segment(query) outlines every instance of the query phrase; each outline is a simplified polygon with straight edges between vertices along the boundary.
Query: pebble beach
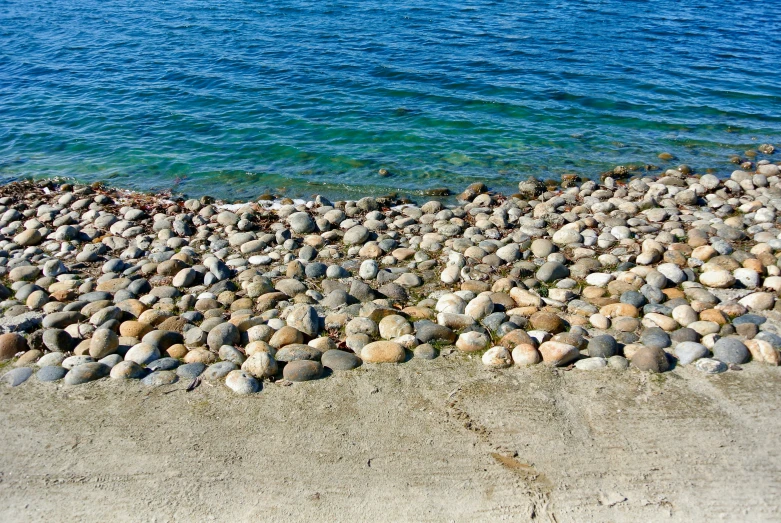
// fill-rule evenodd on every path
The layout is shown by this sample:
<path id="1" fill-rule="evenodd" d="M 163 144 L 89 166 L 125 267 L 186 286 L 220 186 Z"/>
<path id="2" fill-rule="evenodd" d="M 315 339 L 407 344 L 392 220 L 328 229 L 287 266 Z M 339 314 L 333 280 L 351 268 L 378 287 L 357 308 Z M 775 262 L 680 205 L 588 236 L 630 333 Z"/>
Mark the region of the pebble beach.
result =
<path id="1" fill-rule="evenodd" d="M 480 182 L 465 188 L 455 204 L 433 200 L 419 204 L 375 197 L 333 202 L 319 195 L 310 201 L 279 200 L 229 204 L 208 198 L 189 199 L 140 194 L 105 187 L 46 181 L 15 182 L 0 188 L 0 308 L 0 358 L 4 361 L 1 382 L 11 387 L 51 383 L 74 386 L 97 380 L 139 380 L 150 388 L 185 383 L 190 391 L 204 382 L 221 384 L 240 395 L 262 394 L 263 387 L 322 379 L 366 365 L 402 365 L 410 359 L 463 358 L 463 365 L 483 365 L 504 373 L 530 364 L 562 367 L 579 372 L 674 372 L 678 365 L 695 367 L 704 376 L 741 370 L 744 365 L 779 366 L 781 343 L 781 225 L 781 174 L 777 163 L 745 161 L 727 177 L 695 173 L 686 164 L 655 175 L 632 173 L 620 166 L 597 182 L 565 178 L 559 186 L 531 179 L 520 181 L 516 195 L 497 194 Z M 773 146 L 764 144 L 758 150 L 772 159 Z"/>

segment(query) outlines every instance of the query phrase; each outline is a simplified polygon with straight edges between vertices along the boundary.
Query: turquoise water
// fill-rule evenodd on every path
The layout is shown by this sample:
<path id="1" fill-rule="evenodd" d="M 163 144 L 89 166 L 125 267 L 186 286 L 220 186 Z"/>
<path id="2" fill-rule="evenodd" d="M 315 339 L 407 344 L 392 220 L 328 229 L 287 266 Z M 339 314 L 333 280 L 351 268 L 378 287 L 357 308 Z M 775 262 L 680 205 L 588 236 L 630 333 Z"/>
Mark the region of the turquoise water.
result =
<path id="1" fill-rule="evenodd" d="M 270 190 L 292 195 L 382 193 L 395 190 L 414 195 L 426 188 L 446 186 L 456 190 L 476 180 L 510 193 L 529 173 L 547 178 L 574 172 L 592 178 L 618 164 L 666 164 L 655 157 L 664 150 L 696 168 L 731 172 L 729 157 L 768 142 L 778 145 L 781 138 L 780 10 L 767 3 L 744 0 L 702 2 L 605 0 L 551 1 L 315 1 L 85 0 L 4 0 L 0 2 L 0 182 L 27 176 L 68 176 L 142 190 L 168 190 L 246 200 Z M 392 174 L 387 178 L 377 174 L 382 167 Z"/>

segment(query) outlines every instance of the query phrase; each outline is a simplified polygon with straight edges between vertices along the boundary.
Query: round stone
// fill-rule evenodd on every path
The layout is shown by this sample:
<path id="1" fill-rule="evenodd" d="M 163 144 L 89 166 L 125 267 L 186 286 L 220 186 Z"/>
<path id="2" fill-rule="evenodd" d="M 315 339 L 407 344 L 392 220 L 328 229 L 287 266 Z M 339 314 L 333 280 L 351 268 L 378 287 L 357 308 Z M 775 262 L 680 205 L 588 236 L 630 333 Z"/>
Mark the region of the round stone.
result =
<path id="1" fill-rule="evenodd" d="M 300 382 L 318 379 L 322 374 L 323 368 L 320 362 L 308 360 L 296 360 L 286 364 L 283 370 L 283 377 L 288 380 L 295 382 Z"/>
<path id="2" fill-rule="evenodd" d="M 378 325 L 380 335 L 383 339 L 390 340 L 413 332 L 413 327 L 403 316 L 397 315 L 390 315 L 383 318 Z"/>
<path id="3" fill-rule="evenodd" d="M 157 347 L 142 342 L 131 347 L 125 355 L 125 361 L 133 361 L 140 365 L 145 365 L 160 358 L 161 354 Z"/>
<path id="4" fill-rule="evenodd" d="M 431 345 L 426 343 L 419 345 L 414 349 L 413 354 L 416 359 L 430 360 L 434 359 L 438 356 L 438 352 L 436 348 Z"/>
<path id="5" fill-rule="evenodd" d="M 28 348 L 25 338 L 16 333 L 8 333 L 0 335 L 0 361 L 8 360 L 14 357 L 17 353 L 26 351 Z"/>
<path id="6" fill-rule="evenodd" d="M 580 354 L 577 348 L 569 344 L 555 341 L 548 341 L 543 343 L 542 343 L 538 349 L 545 363 L 556 366 L 563 366 L 578 358 Z"/>
<path id="7" fill-rule="evenodd" d="M 674 353 L 680 364 L 687 365 L 697 360 L 708 356 L 709 352 L 705 346 L 699 343 L 686 341 L 686 342 L 678 343 L 674 349 Z"/>
<path id="8" fill-rule="evenodd" d="M 47 329 L 43 331 L 42 341 L 48 350 L 58 352 L 67 352 L 71 350 L 73 344 L 73 340 L 70 334 L 66 331 L 62 329 Z"/>
<path id="9" fill-rule="evenodd" d="M 361 359 L 367 363 L 400 363 L 406 360 L 406 354 L 404 348 L 399 344 L 389 341 L 380 341 L 366 344 L 361 351 Z"/>
<path id="10" fill-rule="evenodd" d="M 333 349 L 324 352 L 321 358 L 321 362 L 323 366 L 335 371 L 344 371 L 351 370 L 361 365 L 361 359 L 353 353 L 340 350 Z"/>
<path id="11" fill-rule="evenodd" d="M 225 380 L 226 386 L 236 393 L 242 395 L 252 394 L 260 391 L 261 387 L 260 382 L 251 375 L 241 370 L 233 370 L 228 373 Z"/>
<path id="12" fill-rule="evenodd" d="M 670 336 L 663 330 L 657 327 L 653 327 L 645 330 L 642 334 L 640 342 L 647 347 L 662 349 L 671 346 L 671 341 Z"/>
<path id="13" fill-rule="evenodd" d="M 750 353 L 747 347 L 738 339 L 729 337 L 718 339 L 713 347 L 713 358 L 727 364 L 742 364 L 748 362 L 750 358 Z"/>
<path id="14" fill-rule="evenodd" d="M 490 339 L 488 335 L 477 331 L 471 331 L 460 334 L 455 345 L 458 350 L 465 352 L 476 352 L 484 350 L 488 348 L 490 344 Z"/>
<path id="15" fill-rule="evenodd" d="M 209 331 L 207 339 L 207 344 L 212 351 L 217 351 L 224 345 L 236 345 L 240 340 L 240 333 L 237 327 L 231 323 L 225 322 L 216 326 Z"/>
<path id="16" fill-rule="evenodd" d="M 494 309 L 494 304 L 490 297 L 482 295 L 471 300 L 465 307 L 465 314 L 479 321 L 493 313 Z"/>
<path id="17" fill-rule="evenodd" d="M 147 366 L 147 370 L 152 371 L 173 370 L 179 367 L 180 363 L 177 359 L 170 357 L 163 357 L 151 362 Z"/>
<path id="18" fill-rule="evenodd" d="M 576 369 L 588 371 L 595 370 L 600 370 L 606 368 L 608 364 L 606 359 L 601 357 L 589 357 L 591 358 L 586 358 L 576 361 L 574 365 Z"/>
<path id="19" fill-rule="evenodd" d="M 361 225 L 356 225 L 346 231 L 343 238 L 343 242 L 347 245 L 357 245 L 365 243 L 368 239 L 370 235 L 369 230 L 365 227 Z"/>
<path id="20" fill-rule="evenodd" d="M 661 348 L 643 346 L 639 348 L 632 356 L 631 361 L 632 365 L 642 371 L 646 371 L 658 373 L 664 372 L 669 369 L 669 363 L 667 359 L 666 354 Z"/>
<path id="21" fill-rule="evenodd" d="M 513 361 L 516 366 L 521 366 L 534 365 L 539 363 L 542 361 L 542 357 L 538 350 L 532 344 L 521 344 L 513 348 L 511 356 Z"/>
<path id="22" fill-rule="evenodd" d="M 593 357 L 606 358 L 616 355 L 617 351 L 617 343 L 614 337 L 609 335 L 599 335 L 590 340 L 587 348 L 589 356 Z"/>
<path id="23" fill-rule="evenodd" d="M 560 316 L 556 314 L 548 312 L 537 312 L 531 316 L 530 321 L 531 324 L 534 329 L 543 331 L 555 334 L 564 330 L 564 324 Z"/>
<path id="24" fill-rule="evenodd" d="M 701 358 L 696 361 L 695 366 L 696 369 L 706 374 L 717 374 L 722 373 L 728 370 L 728 366 L 723 362 L 715 359 L 707 358 Z"/>
<path id="25" fill-rule="evenodd" d="M 132 361 L 123 361 L 114 366 L 111 370 L 110 373 L 111 378 L 116 379 L 141 379 L 145 373 L 144 369 L 139 365 Z"/>
<path id="26" fill-rule="evenodd" d="M 511 366 L 513 362 L 511 354 L 504 346 L 497 346 L 489 349 L 483 355 L 481 359 L 483 364 L 491 368 L 505 368 Z"/>
<path id="27" fill-rule="evenodd" d="M 278 371 L 278 367 L 276 359 L 268 353 L 264 352 L 257 352 L 253 354 L 242 364 L 241 369 L 245 372 L 257 378 L 268 378 L 276 375 Z"/>

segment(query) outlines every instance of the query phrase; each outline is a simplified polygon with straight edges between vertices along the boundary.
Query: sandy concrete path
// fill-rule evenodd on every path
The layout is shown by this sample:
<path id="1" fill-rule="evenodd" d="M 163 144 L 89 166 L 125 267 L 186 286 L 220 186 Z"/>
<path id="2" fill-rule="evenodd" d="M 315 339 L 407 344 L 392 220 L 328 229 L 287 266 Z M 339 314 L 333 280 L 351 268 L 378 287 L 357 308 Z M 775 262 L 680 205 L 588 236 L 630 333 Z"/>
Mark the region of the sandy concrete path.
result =
<path id="1" fill-rule="evenodd" d="M 105 381 L 76 387 L 29 382 L 16 389 L 0 390 L 0 519 L 4 521 L 374 521 L 781 521 L 781 411 L 781 371 L 751 363 L 742 371 L 709 377 L 684 367 L 661 376 L 613 371 L 592 372 L 556 370 L 544 367 L 491 371 L 458 355 L 431 362 L 414 361 L 398 366 L 369 366 L 322 380 L 287 387 L 270 383 L 257 397 L 237 397 L 224 387 L 203 386 L 185 393 L 186 382 L 153 391 L 136 384 Z"/>

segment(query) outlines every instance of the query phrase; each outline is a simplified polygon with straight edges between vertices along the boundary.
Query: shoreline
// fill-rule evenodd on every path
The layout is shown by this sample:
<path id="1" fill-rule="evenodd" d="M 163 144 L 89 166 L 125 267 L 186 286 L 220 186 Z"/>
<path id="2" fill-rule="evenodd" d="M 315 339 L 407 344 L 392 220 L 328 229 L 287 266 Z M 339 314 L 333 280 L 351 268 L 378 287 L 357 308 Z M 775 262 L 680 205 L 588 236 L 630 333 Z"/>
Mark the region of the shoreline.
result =
<path id="1" fill-rule="evenodd" d="M 194 382 L 210 370 L 218 381 L 230 375 L 238 392 L 259 390 L 263 380 L 303 381 L 367 363 L 401 363 L 414 356 L 427 359 L 467 352 L 479 355 L 487 367 L 502 368 L 542 363 L 590 370 L 612 367 L 664 372 L 676 365 L 697 363 L 705 373 L 723 372 L 751 360 L 777 365 L 781 360 L 781 174 L 778 165 L 763 161 L 735 170 L 729 179 L 693 175 L 686 165 L 659 175 L 617 180 L 607 175 L 602 182 L 565 180 L 560 188 L 532 178 L 519 182 L 517 195 L 505 196 L 475 182 L 458 195 L 458 204 L 424 203 L 376 198 L 332 202 L 320 195 L 310 201 L 279 199 L 229 204 L 206 197 L 186 200 L 167 195 L 150 195 L 100 185 L 74 185 L 55 181 L 21 182 L 0 187 L 0 276 L 3 278 L 0 352 L 5 360 L 17 356 L 16 369 L 2 380 L 23 383 L 32 376 L 31 366 L 46 367 L 58 380 L 89 381 L 108 375 L 167 385 L 192 375 Z M 617 166 L 612 174 L 628 178 L 629 170 Z"/>
<path id="2" fill-rule="evenodd" d="M 27 181 L 62 184 L 99 186 L 142 194 L 165 194 L 177 198 L 214 198 L 233 205 L 250 201 L 270 201 L 288 199 L 296 201 L 305 201 L 321 194 L 331 199 L 346 200 L 366 197 L 400 199 L 406 201 L 427 198 L 437 198 L 452 204 L 459 202 L 460 188 L 445 185 L 414 188 L 393 188 L 391 184 L 384 186 L 373 185 L 353 186 L 298 180 L 292 189 L 286 185 L 284 177 L 276 181 L 285 184 L 273 188 L 263 183 L 257 184 L 265 188 L 250 199 L 230 199 L 208 194 L 189 195 L 186 189 L 187 183 L 191 181 L 188 176 L 172 179 L 170 186 L 155 193 L 155 189 L 132 189 L 121 184 L 114 184 L 109 180 L 84 180 L 76 176 L 40 176 L 34 175 L 19 177 L 0 185 Z M 600 181 L 610 176 L 617 180 L 626 180 L 633 177 L 662 176 L 666 170 L 684 168 L 694 172 L 687 164 L 678 165 L 678 159 L 670 153 L 658 153 L 654 163 L 636 163 L 616 166 L 606 171 L 585 174 L 563 173 L 550 177 L 531 177 L 539 180 L 552 190 L 569 187 L 575 184 L 590 181 Z M 728 162 L 738 169 L 750 169 L 759 161 L 772 161 L 775 148 L 772 144 L 760 144 L 757 148 L 730 155 Z M 515 184 L 497 179 L 482 179 L 473 183 L 491 187 L 496 193 L 510 196 L 518 193 L 505 189 Z M 721 168 L 707 168 L 701 174 L 712 174 L 722 179 L 729 178 L 730 170 L 726 165 Z M 379 168 L 380 177 L 391 182 L 396 175 L 387 169 Z M 250 188 L 242 187 L 236 190 L 246 192 Z M 492 182 L 500 186 L 493 189 Z M 522 174 L 517 179 L 526 179 Z M 465 182 L 464 188 L 471 183 Z"/>

